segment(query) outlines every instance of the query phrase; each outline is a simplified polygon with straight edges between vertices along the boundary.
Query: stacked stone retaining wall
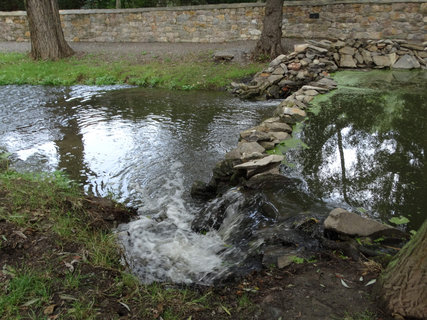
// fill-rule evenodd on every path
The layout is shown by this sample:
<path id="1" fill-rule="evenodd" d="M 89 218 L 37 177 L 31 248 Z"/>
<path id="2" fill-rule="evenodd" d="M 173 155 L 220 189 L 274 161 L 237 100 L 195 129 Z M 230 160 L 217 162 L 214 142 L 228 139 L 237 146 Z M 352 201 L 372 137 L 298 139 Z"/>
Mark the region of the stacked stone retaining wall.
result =
<path id="1" fill-rule="evenodd" d="M 119 10 L 64 10 L 60 12 L 65 36 L 68 41 L 113 42 L 221 42 L 258 39 L 261 33 L 264 10 L 264 3 L 243 3 L 241 4 L 228 4 L 162 8 L 123 9 Z M 370 39 L 397 38 L 417 42 L 427 41 L 427 0 L 408 0 L 404 1 L 394 0 L 318 0 L 314 1 L 284 1 L 283 33 L 284 37 L 309 38 L 347 38 Z M 25 11 L 0 12 L 0 41 L 29 41 L 29 34 Z"/>

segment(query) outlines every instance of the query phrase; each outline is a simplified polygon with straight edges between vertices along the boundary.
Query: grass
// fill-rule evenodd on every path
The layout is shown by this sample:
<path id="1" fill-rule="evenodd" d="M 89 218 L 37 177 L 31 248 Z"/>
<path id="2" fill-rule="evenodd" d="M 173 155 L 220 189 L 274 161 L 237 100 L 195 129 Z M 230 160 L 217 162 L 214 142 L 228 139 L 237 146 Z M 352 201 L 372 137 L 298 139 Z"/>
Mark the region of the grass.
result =
<path id="1" fill-rule="evenodd" d="M 138 319 L 188 319 L 202 313 L 206 316 L 219 309 L 235 312 L 237 306 L 249 312 L 255 306 L 246 295 L 232 305 L 208 288 L 202 289 L 172 287 L 166 284 L 155 283 L 143 286 L 136 277 L 127 272 L 121 262 L 120 250 L 113 233 L 108 230 L 90 228 L 92 213 L 83 205 L 85 198 L 79 186 L 66 178 L 62 173 L 44 174 L 18 173 L 5 169 L 0 172 L 0 319 L 112 319 L 119 318 L 118 310 L 125 313 L 130 310 L 132 317 Z M 2 252 L 13 252 L 5 256 Z M 228 317 L 228 313 L 224 311 L 223 316 Z"/>
<path id="2" fill-rule="evenodd" d="M 58 61 L 33 61 L 26 54 L 16 53 L 0 53 L 0 85 L 16 84 L 21 85 L 25 84 L 40 85 L 72 85 L 76 84 L 99 85 L 127 84 L 148 87 L 155 87 L 184 90 L 199 89 L 210 89 L 221 88 L 229 85 L 231 81 L 252 75 L 262 69 L 264 65 L 260 63 L 251 63 L 246 65 L 230 64 L 219 64 L 212 61 L 208 54 L 201 56 L 190 56 L 183 58 L 160 58 L 147 62 L 143 62 L 131 57 L 121 57 L 116 60 L 112 60 L 102 54 L 89 54 L 80 57 L 76 56 Z"/>

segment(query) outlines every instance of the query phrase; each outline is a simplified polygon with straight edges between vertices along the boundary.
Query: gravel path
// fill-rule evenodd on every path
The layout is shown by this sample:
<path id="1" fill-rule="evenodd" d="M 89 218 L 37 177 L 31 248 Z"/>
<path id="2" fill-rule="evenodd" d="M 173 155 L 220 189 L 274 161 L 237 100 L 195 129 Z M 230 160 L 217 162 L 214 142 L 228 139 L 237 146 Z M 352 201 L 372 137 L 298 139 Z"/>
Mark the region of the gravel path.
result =
<path id="1" fill-rule="evenodd" d="M 195 54 L 205 52 L 236 49 L 248 51 L 252 50 L 257 42 L 253 41 L 236 41 L 238 42 L 214 43 L 135 43 L 131 42 L 121 43 L 80 42 L 70 42 L 71 47 L 77 52 L 96 53 L 102 53 L 114 56 L 119 56 L 145 53 L 152 56 L 167 56 L 171 55 L 176 56 L 182 56 L 190 54 Z M 0 42 L 0 52 L 28 52 L 30 49 L 30 42 Z"/>
<path id="2" fill-rule="evenodd" d="M 129 56 L 144 53 L 147 58 L 154 58 L 170 56 L 179 57 L 194 54 L 227 50 L 234 50 L 249 52 L 255 47 L 256 41 L 239 41 L 219 43 L 136 43 L 132 42 L 114 43 L 88 42 L 70 42 L 71 47 L 77 52 L 96 53 L 107 54 L 112 57 L 122 58 L 124 56 Z M 0 42 L 0 52 L 30 52 L 30 42 Z M 302 42 L 292 39 L 284 39 L 283 44 L 286 51 L 289 51 L 296 42 Z"/>

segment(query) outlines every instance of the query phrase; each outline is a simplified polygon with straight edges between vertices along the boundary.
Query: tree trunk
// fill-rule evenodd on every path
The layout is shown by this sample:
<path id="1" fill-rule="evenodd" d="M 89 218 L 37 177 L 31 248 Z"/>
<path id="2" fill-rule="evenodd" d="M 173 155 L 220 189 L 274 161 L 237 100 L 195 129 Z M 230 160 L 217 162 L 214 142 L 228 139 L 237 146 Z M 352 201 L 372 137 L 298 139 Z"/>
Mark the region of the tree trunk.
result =
<path id="1" fill-rule="evenodd" d="M 73 55 L 74 51 L 69 46 L 65 40 L 61 25 L 57 0 L 26 0 L 26 9 L 30 32 L 31 46 L 31 57 L 36 60 L 56 60 Z"/>
<path id="2" fill-rule="evenodd" d="M 270 59 L 272 59 L 283 53 L 283 49 L 281 44 L 282 34 L 283 3 L 284 0 L 267 0 L 265 7 L 265 12 L 263 24 L 263 28 L 261 36 L 257 43 L 256 47 L 253 54 L 255 58 L 263 57 L 267 57 Z"/>
<path id="3" fill-rule="evenodd" d="M 393 259 L 381 276 L 376 288 L 376 292 L 383 307 L 393 314 L 411 318 L 427 319 L 427 219 L 417 233 L 401 250 Z"/>
<path id="4" fill-rule="evenodd" d="M 116 0 L 116 9 L 120 9 L 121 7 L 121 0 Z"/>

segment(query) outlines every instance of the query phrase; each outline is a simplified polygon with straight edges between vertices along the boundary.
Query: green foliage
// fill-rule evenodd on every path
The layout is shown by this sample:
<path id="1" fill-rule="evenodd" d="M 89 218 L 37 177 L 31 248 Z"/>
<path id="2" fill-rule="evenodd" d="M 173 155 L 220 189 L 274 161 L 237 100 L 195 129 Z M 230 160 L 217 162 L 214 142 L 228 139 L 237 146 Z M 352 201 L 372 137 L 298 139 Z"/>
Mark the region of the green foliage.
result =
<path id="1" fill-rule="evenodd" d="M 409 223 L 411 221 L 408 218 L 401 216 L 397 217 L 393 217 L 389 219 L 390 222 L 396 225 L 400 225 Z"/>
<path id="2" fill-rule="evenodd" d="M 297 256 L 293 256 L 292 258 L 292 262 L 294 262 L 296 264 L 303 264 L 305 261 L 305 259 Z"/>

